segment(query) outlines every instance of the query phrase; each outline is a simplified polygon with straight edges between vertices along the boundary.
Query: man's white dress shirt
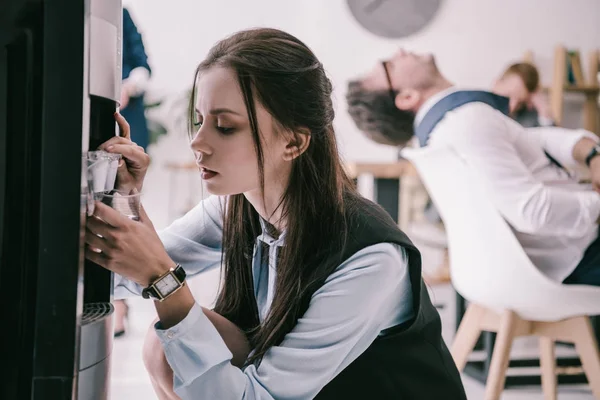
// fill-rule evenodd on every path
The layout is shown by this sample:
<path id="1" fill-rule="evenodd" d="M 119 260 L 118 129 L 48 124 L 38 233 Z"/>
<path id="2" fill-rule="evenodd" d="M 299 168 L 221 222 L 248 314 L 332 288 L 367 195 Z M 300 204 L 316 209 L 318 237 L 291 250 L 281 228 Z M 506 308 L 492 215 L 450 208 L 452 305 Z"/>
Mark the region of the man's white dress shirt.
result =
<path id="1" fill-rule="evenodd" d="M 525 128 L 499 111 L 482 102 L 472 102 L 449 111 L 431 132 L 428 146 L 450 146 L 476 171 L 479 179 L 472 184 L 484 186 L 495 205 L 513 229 L 519 241 L 534 264 L 551 279 L 561 282 L 573 271 L 583 256 L 585 250 L 598 235 L 598 226 L 596 221 L 600 215 L 600 195 L 586 187 L 578 185 L 573 169 L 578 164 L 572 154 L 573 147 L 582 137 L 598 138 L 590 132 L 553 127 Z M 450 88 L 428 99 L 420 108 L 415 119 L 415 124 L 419 123 L 425 115 L 437 102 L 459 89 Z M 545 150 L 570 171 L 566 172 L 550 163 L 544 152 Z"/>

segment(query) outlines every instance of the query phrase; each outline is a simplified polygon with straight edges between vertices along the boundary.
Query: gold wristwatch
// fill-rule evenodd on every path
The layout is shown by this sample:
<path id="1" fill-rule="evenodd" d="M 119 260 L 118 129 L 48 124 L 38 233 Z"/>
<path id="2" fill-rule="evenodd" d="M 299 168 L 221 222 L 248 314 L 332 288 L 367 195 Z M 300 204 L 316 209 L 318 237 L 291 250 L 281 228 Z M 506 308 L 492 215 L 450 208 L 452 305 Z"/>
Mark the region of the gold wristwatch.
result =
<path id="1" fill-rule="evenodd" d="M 146 288 L 143 289 L 142 293 L 142 297 L 147 299 L 151 298 L 162 301 L 180 289 L 185 283 L 186 274 L 184 269 L 178 263 L 177 265 L 155 280 Z"/>

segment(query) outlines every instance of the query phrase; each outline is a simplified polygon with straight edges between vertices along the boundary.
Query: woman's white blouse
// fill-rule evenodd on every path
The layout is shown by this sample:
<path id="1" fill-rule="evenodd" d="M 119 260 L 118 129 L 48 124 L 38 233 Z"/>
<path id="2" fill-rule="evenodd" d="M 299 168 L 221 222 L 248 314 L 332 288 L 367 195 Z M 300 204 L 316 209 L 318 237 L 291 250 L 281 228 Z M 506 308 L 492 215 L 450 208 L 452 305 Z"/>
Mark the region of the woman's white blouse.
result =
<path id="1" fill-rule="evenodd" d="M 331 380 L 365 351 L 383 330 L 413 318 L 412 294 L 408 272 L 407 255 L 402 247 L 392 243 L 380 243 L 360 250 L 345 261 L 328 277 L 324 285 L 314 293 L 308 309 L 279 346 L 272 347 L 266 354 L 258 368 L 252 365 L 241 369 L 230 364 L 232 355 L 219 334 L 197 303 L 193 307 L 185 319 L 170 329 L 162 330 L 158 323 L 156 331 L 162 343 L 168 361 L 174 372 L 174 390 L 183 399 L 254 399 L 293 399 L 304 400 L 312 398 Z M 170 257 L 183 266 L 189 278 L 221 265 L 222 213 L 224 198 L 213 196 L 203 201 L 192 210 L 159 234 Z M 257 238 L 253 262 L 254 289 L 261 321 L 267 316 L 274 294 L 274 285 L 277 269 L 275 253 L 285 243 L 285 232 L 277 239 L 270 237 L 263 228 L 263 233 Z M 141 293 L 141 287 L 127 280 L 115 275 L 115 297 Z M 262 251 L 269 251 L 269 256 L 262 256 Z"/>

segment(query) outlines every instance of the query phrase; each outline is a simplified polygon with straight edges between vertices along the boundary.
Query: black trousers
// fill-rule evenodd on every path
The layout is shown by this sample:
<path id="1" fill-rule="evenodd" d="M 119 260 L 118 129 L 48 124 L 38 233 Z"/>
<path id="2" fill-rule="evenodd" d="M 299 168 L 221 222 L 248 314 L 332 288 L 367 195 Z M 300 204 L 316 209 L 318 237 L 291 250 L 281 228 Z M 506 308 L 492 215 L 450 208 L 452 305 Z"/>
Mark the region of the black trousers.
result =
<path id="1" fill-rule="evenodd" d="M 600 286 L 600 233 L 586 250 L 582 259 L 573 272 L 565 279 L 563 283 L 568 284 L 586 284 L 596 286 Z"/>

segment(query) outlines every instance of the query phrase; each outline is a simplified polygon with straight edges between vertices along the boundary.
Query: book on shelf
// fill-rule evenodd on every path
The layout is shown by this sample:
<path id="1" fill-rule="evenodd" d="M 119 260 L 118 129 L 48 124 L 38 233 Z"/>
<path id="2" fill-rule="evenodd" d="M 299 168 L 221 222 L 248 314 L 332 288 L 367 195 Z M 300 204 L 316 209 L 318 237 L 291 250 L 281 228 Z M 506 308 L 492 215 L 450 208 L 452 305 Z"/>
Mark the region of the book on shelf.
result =
<path id="1" fill-rule="evenodd" d="M 580 55 L 578 51 L 573 50 L 568 52 L 567 57 L 567 82 L 572 85 L 583 86 L 585 85 L 585 80 L 582 68 L 581 60 Z"/>

